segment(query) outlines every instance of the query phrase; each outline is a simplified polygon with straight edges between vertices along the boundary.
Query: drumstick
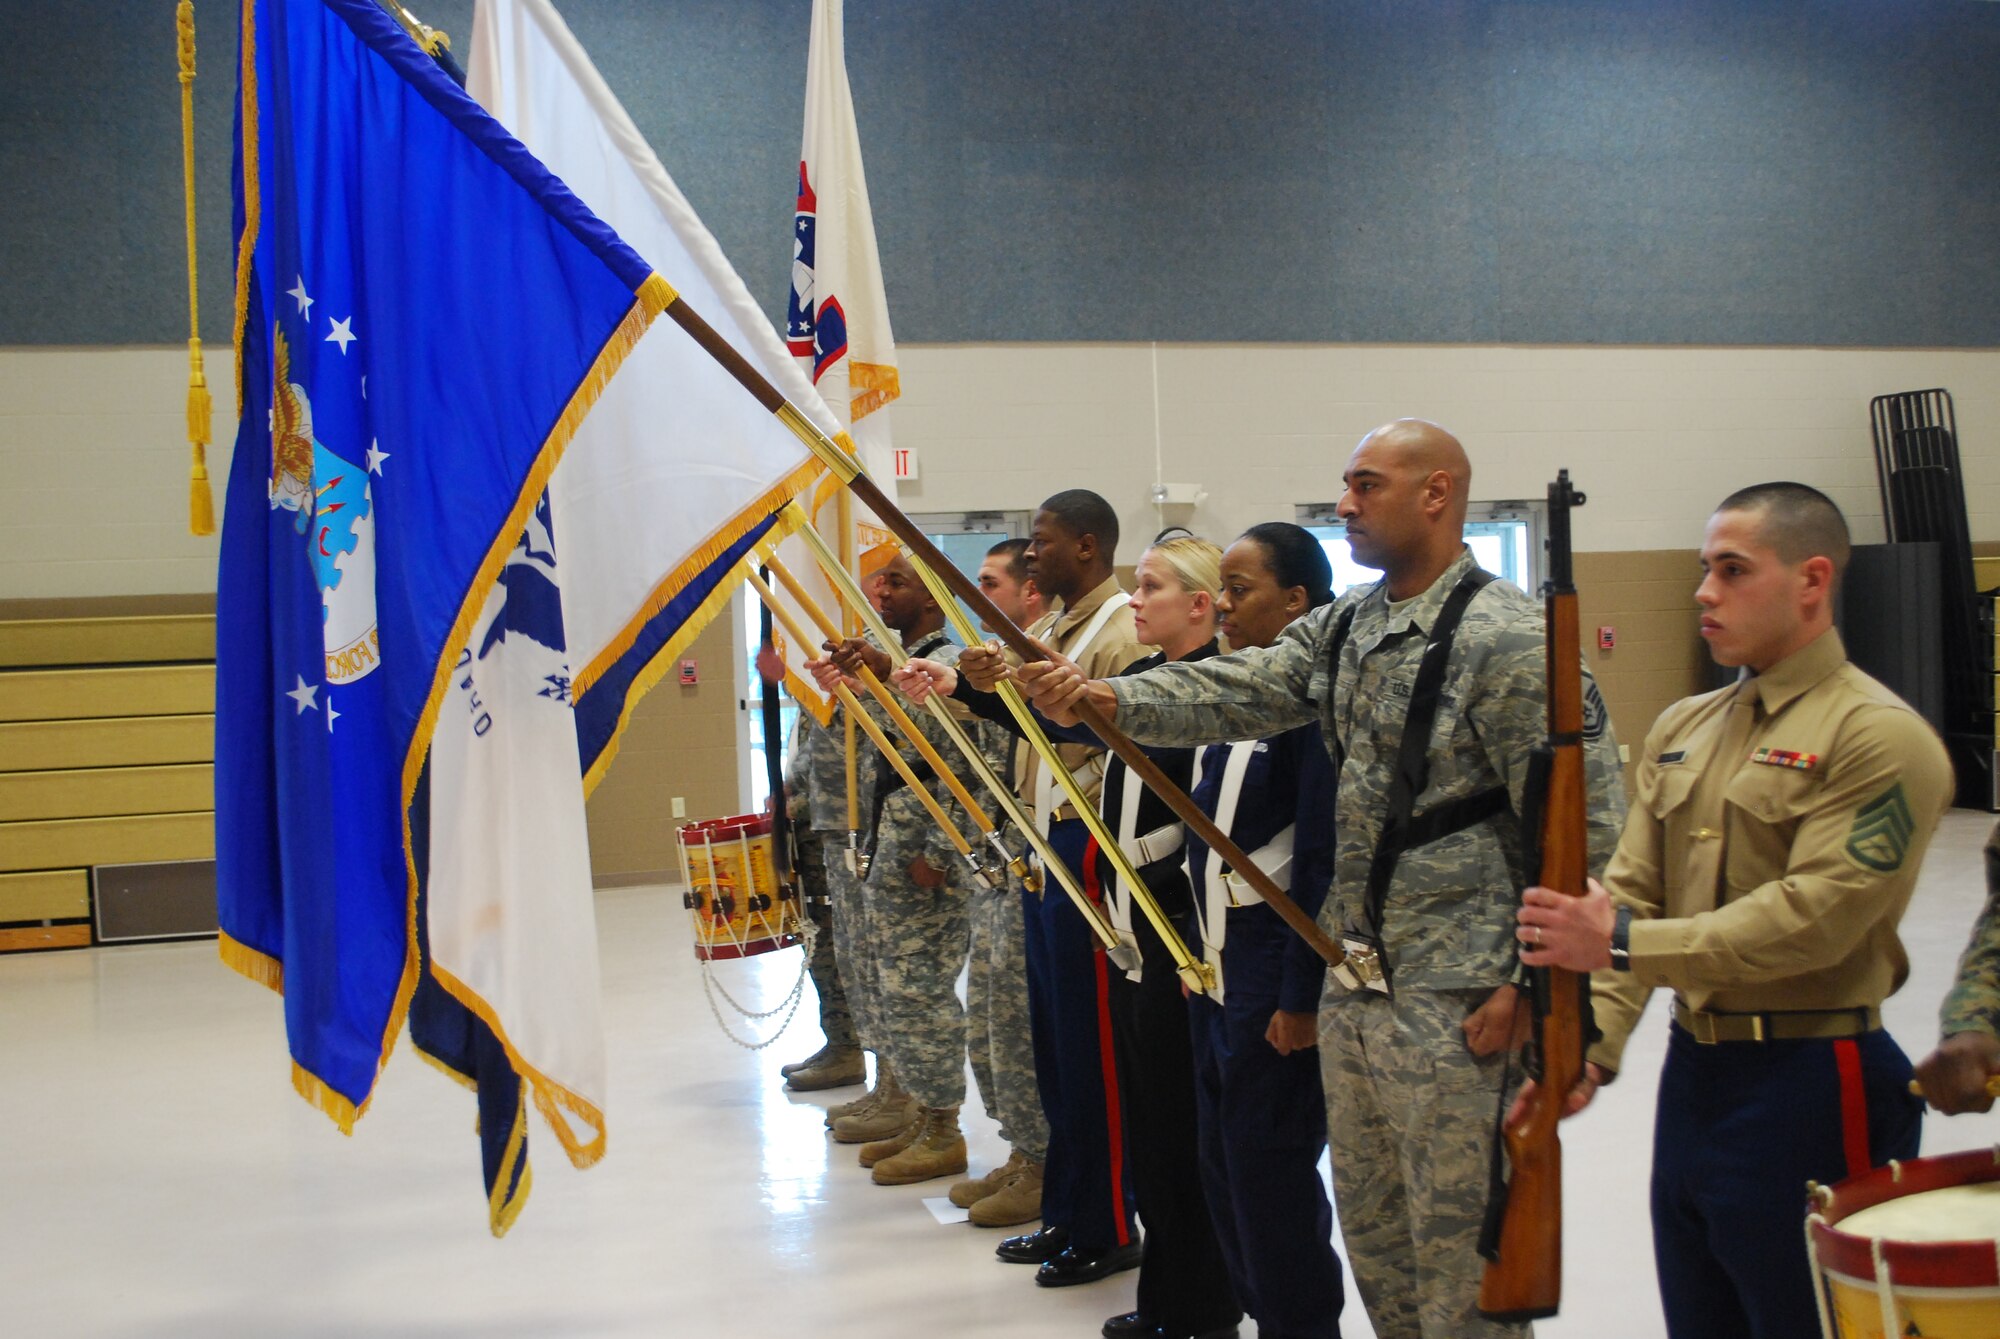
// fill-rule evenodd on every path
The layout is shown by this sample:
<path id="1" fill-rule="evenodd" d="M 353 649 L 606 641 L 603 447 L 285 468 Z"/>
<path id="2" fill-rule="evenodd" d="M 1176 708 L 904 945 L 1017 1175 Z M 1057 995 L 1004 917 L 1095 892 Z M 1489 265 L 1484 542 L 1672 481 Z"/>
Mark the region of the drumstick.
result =
<path id="1" fill-rule="evenodd" d="M 881 728 L 864 712 L 850 690 L 843 684 L 837 684 L 836 695 L 849 712 L 851 718 L 868 734 L 949 839 L 960 856 L 971 858 L 972 847 Z M 746 579 L 785 626 L 787 633 L 802 646 L 811 645 L 809 636 L 756 573 L 745 568 Z"/>
<path id="2" fill-rule="evenodd" d="M 1987 1096 L 1991 1097 L 2000 1098 L 2000 1074 L 1988 1076 L 1985 1082 L 1984 1090 Z M 1909 1084 L 1909 1090 L 1913 1095 L 1928 1098 L 1919 1080 L 1913 1078 Z"/>

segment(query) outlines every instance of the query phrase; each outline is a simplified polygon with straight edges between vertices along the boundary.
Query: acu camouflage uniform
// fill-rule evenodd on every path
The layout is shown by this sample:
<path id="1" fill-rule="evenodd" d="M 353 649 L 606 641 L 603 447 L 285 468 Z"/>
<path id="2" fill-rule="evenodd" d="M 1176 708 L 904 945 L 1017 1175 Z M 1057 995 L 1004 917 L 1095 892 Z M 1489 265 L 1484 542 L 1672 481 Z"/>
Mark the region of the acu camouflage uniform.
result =
<path id="1" fill-rule="evenodd" d="M 1977 1031 L 2000 1037 L 2000 825 L 1996 825 L 1984 849 L 1988 896 L 1959 964 L 1956 980 L 1941 1009 L 1941 1035 Z"/>
<path id="2" fill-rule="evenodd" d="M 833 924 L 833 899 L 826 850 L 832 840 L 845 850 L 844 744 L 802 708 L 785 777 L 787 812 L 792 826 L 798 879 L 804 912 L 814 926 L 815 935 L 808 967 L 819 1001 L 819 1020 L 827 1045 L 847 1049 L 861 1044 L 840 977 Z M 818 820 L 827 806 L 818 802 L 816 774 L 827 766 L 823 754 L 831 757 L 836 793 L 833 798 L 835 828 L 823 830 Z"/>
<path id="3" fill-rule="evenodd" d="M 1381 929 L 1395 996 L 1346 991 L 1330 974 L 1321 1009 L 1319 1047 L 1327 1098 L 1329 1141 L 1345 1244 L 1366 1307 L 1380 1339 L 1465 1339 L 1527 1332 L 1481 1319 L 1475 1305 L 1483 1264 L 1476 1252 L 1501 1089 L 1521 1076 L 1506 1057 L 1473 1057 L 1459 1025 L 1518 969 L 1512 929 L 1524 872 L 1518 825 L 1503 813 L 1403 854 L 1386 896 Z M 1447 597 L 1475 563 L 1467 551 L 1421 595 L 1392 605 L 1382 584 L 1361 588 L 1291 624 L 1273 646 L 1109 680 L 1118 701 L 1116 723 L 1141 744 L 1201 744 L 1267 736 L 1318 719 L 1339 770 L 1336 874 L 1318 921 L 1333 936 L 1362 923 L 1368 877 L 1419 661 Z M 1415 801 L 1416 814 L 1503 784 L 1519 813 L 1531 752 L 1546 736 L 1544 627 L 1541 606 L 1513 586 L 1495 581 L 1472 599 L 1456 632 L 1430 745 L 1428 785 Z M 1625 808 L 1617 750 L 1600 694 L 1584 670 L 1591 870 L 1601 870 L 1617 839 Z M 1337 667 L 1329 664 L 1334 628 L 1348 609 L 1355 611 Z"/>
<path id="4" fill-rule="evenodd" d="M 877 986 L 878 1053 L 887 1057 L 900 1084 L 927 1108 L 957 1107 L 964 1099 L 965 1024 L 955 985 L 968 951 L 967 888 L 972 881 L 967 865 L 925 808 L 871 744 L 869 762 L 880 804 L 863 812 L 876 814 L 871 857 L 866 878 L 860 884 Z M 947 762 L 956 750 L 935 720 L 926 713 L 912 718 Z M 909 649 L 945 665 L 956 663 L 958 647 L 929 638 Z M 943 781 L 932 776 L 925 784 L 963 831 L 968 824 Z M 940 887 L 924 888 L 909 874 L 909 865 L 920 857 L 946 876 Z M 903 753 L 921 777 L 928 770 L 907 746 Z"/>
<path id="5" fill-rule="evenodd" d="M 879 1033 L 879 985 L 873 965 L 876 960 L 861 887 L 848 866 L 844 706 L 836 705 L 829 727 L 803 723 L 800 747 L 795 750 L 793 768 L 802 778 L 807 801 L 809 833 L 801 829 L 801 846 L 816 838 L 827 889 L 831 923 L 830 949 L 837 964 L 837 978 L 856 1044 L 882 1055 Z M 872 807 L 875 745 L 857 725 L 856 740 L 857 823 L 865 824 Z M 894 728 L 873 701 L 862 694 L 863 707 L 881 726 Z M 815 984 L 821 987 L 823 1008 L 826 994 L 815 966 Z"/>
<path id="6" fill-rule="evenodd" d="M 995 889 L 979 887 L 959 861 L 952 877 L 965 881 L 970 939 L 965 1008 L 967 1054 L 985 1107 L 999 1126 L 1002 1139 L 1035 1163 L 1046 1159 L 1049 1131 L 1035 1074 L 1029 1013 L 1024 922 L 1021 899 L 1011 875 L 1003 871 Z M 967 718 L 962 724 L 997 776 L 1012 783 L 1017 740 L 999 724 Z M 1004 838 L 1015 851 L 1025 839 L 1008 830 Z M 997 818 L 997 800 L 988 814 Z"/>

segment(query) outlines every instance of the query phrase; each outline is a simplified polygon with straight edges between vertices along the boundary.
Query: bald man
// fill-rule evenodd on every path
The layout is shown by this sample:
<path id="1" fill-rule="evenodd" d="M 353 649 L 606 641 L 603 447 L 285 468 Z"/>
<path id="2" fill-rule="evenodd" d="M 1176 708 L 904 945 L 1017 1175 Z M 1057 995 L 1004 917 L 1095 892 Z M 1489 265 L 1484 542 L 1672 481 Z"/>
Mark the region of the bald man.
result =
<path id="1" fill-rule="evenodd" d="M 1042 710 L 1065 722 L 1086 695 L 1141 744 L 1196 745 L 1265 736 L 1317 719 L 1339 773 L 1336 879 L 1319 917 L 1323 928 L 1382 964 L 1382 978 L 1330 972 L 1319 1016 L 1319 1044 L 1339 1214 L 1361 1295 L 1380 1339 L 1445 1339 L 1526 1334 L 1526 1326 L 1486 1322 L 1476 1310 L 1482 1262 L 1476 1253 L 1498 1111 L 1520 1072 L 1506 1057 L 1528 1021 L 1514 984 L 1520 970 L 1511 926 L 1519 890 L 1527 885 L 1519 821 L 1531 752 L 1546 737 L 1543 612 L 1539 603 L 1479 569 L 1462 538 L 1472 471 L 1461 444 L 1437 424 L 1402 419 L 1366 435 L 1348 460 L 1338 511 L 1356 558 L 1385 576 L 1292 623 L 1274 646 L 1092 682 L 1063 662 L 1022 667 L 1021 677 Z M 1625 809 L 1616 748 L 1602 700 L 1585 669 L 1591 868 L 1599 871 L 1615 846 Z M 1419 664 L 1434 644 L 1443 669 L 1432 692 L 1420 692 Z"/>

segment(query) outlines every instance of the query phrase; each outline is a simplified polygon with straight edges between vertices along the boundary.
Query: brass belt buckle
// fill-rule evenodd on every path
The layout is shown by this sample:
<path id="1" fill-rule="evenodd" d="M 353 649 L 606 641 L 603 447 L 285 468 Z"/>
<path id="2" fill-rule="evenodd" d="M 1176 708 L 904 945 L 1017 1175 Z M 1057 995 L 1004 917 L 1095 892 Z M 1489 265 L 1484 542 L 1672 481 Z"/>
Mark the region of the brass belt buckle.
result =
<path id="1" fill-rule="evenodd" d="M 1335 978 L 1350 991 L 1371 991 L 1387 996 L 1392 993 L 1383 961 L 1382 946 L 1379 938 L 1355 932 L 1342 934 L 1342 945 L 1345 955 L 1341 963 L 1331 968 Z"/>

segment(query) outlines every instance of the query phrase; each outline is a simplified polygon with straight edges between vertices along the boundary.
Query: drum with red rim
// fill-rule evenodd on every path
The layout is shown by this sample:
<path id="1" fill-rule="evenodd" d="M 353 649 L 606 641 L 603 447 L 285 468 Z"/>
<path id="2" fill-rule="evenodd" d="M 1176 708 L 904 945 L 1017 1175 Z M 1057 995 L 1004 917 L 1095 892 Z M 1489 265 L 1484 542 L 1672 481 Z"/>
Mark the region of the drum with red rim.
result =
<path id="1" fill-rule="evenodd" d="M 696 957 L 704 961 L 751 956 L 790 947 L 802 942 L 801 918 L 795 892 L 780 882 L 773 857 L 772 819 L 767 815 L 744 815 L 684 825 L 676 832 L 688 886 L 682 900 L 692 916 Z"/>
<path id="2" fill-rule="evenodd" d="M 2000 1148 L 1888 1164 L 1830 1187 L 1811 1187 L 1806 1232 L 1826 1339 L 1893 1339 L 1919 1335 L 1931 1339 L 2000 1339 Z"/>

